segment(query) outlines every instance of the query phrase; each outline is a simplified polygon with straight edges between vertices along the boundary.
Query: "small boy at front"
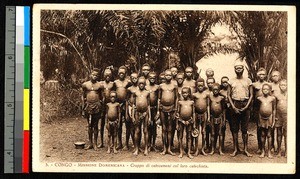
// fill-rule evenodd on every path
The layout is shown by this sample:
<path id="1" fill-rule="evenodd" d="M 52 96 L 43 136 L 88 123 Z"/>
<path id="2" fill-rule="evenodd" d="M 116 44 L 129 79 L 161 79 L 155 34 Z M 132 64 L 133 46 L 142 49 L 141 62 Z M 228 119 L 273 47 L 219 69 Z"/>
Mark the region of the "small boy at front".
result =
<path id="1" fill-rule="evenodd" d="M 120 109 L 120 105 L 117 101 L 116 103 L 117 94 L 115 91 L 111 91 L 110 94 L 110 101 L 111 102 L 107 103 L 106 114 L 106 121 L 108 133 L 108 148 L 107 153 L 111 153 L 111 146 L 113 149 L 113 153 L 117 153 L 116 147 L 117 143 L 116 144 L 117 132 L 118 127 L 121 117 Z"/>
<path id="2" fill-rule="evenodd" d="M 269 158 L 272 158 L 271 152 L 272 144 L 271 134 L 272 128 L 273 128 L 275 123 L 276 105 L 276 101 L 275 97 L 270 95 L 271 91 L 271 86 L 268 84 L 264 84 L 262 87 L 262 91 L 263 95 L 258 97 L 257 98 L 257 99 L 259 103 L 259 126 L 261 129 L 261 138 L 262 146 L 261 155 L 258 157 L 262 158 L 265 157 L 265 145 L 266 137 L 268 140 L 268 150 L 267 154 Z"/>
<path id="3" fill-rule="evenodd" d="M 143 76 L 138 79 L 138 85 L 139 89 L 136 90 L 134 94 L 134 107 L 133 107 L 135 111 L 134 113 L 135 117 L 135 121 L 133 121 L 134 127 L 134 133 L 135 131 L 134 139 L 135 147 L 133 155 L 138 155 L 139 150 L 140 146 L 140 141 L 142 136 L 141 131 L 141 127 L 143 124 L 144 142 L 145 146 L 144 155 L 148 155 L 148 149 L 149 135 L 148 131 L 150 124 L 151 120 L 150 101 L 150 92 L 145 89 L 146 84 L 146 80 Z"/>
<path id="4" fill-rule="evenodd" d="M 210 154 L 214 154 L 218 137 L 219 137 L 219 153 L 220 155 L 224 155 L 223 150 L 223 146 L 222 146 L 224 138 L 221 128 L 225 125 L 225 100 L 224 96 L 220 96 L 220 86 L 217 82 L 212 85 L 212 94 L 211 92 L 209 99 L 210 103 L 210 111 L 209 109 L 211 120 L 211 149 L 212 147 Z"/>
<path id="5" fill-rule="evenodd" d="M 176 127 L 179 133 L 179 139 L 180 153 L 178 157 L 181 158 L 183 157 L 183 150 L 184 152 L 183 145 L 183 138 L 184 130 L 186 130 L 186 135 L 188 146 L 188 150 L 187 154 L 190 159 L 194 158 L 191 154 L 191 134 L 193 127 L 194 122 L 195 120 L 194 105 L 194 101 L 190 100 L 191 94 L 191 89 L 188 87 L 183 87 L 182 90 L 182 95 L 183 99 L 179 101 L 178 102 L 177 115 L 176 113 L 177 118 L 176 123 Z"/>
<path id="6" fill-rule="evenodd" d="M 206 88 L 204 79 L 203 78 L 199 78 L 196 83 L 197 88 L 197 92 L 193 94 L 193 98 L 195 102 L 195 109 L 196 115 L 195 124 L 196 128 L 200 131 L 200 126 L 201 128 L 202 144 L 201 153 L 206 156 L 207 154 L 205 153 L 206 137 L 206 130 L 207 122 L 209 107 L 208 108 L 210 91 Z M 200 135 L 196 138 L 195 142 L 196 150 L 194 155 L 196 156 L 198 155 L 200 151 L 199 147 Z"/>

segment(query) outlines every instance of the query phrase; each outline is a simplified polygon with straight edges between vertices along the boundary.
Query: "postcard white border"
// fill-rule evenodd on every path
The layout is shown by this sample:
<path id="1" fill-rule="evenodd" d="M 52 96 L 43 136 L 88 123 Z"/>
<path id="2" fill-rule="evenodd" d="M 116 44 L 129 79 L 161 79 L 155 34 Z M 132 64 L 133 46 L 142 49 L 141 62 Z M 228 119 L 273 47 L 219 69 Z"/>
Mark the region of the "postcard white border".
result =
<path id="1" fill-rule="evenodd" d="M 296 81 L 296 6 L 290 6 L 254 5 L 188 5 L 140 4 L 35 4 L 33 7 L 33 38 L 32 83 L 32 170 L 35 172 L 82 172 L 133 173 L 220 173 L 233 173 L 256 174 L 261 173 L 284 174 L 293 174 L 296 170 Z M 197 10 L 230 11 L 234 10 L 239 11 L 287 11 L 288 15 L 288 95 L 288 137 L 288 154 L 287 163 L 276 163 L 272 164 L 268 163 L 197 163 L 193 162 L 189 163 L 178 163 L 172 162 L 168 163 L 138 162 L 66 162 L 52 163 L 40 162 L 40 85 L 40 11 L 44 9 L 59 10 L 149 10 Z M 172 167 L 155 167 L 154 164 L 160 164 L 169 165 Z M 84 167 L 80 167 L 78 163 L 91 165 L 95 164 L 95 166 Z M 175 167 L 178 165 L 188 165 L 188 168 L 180 167 Z M 192 169 L 191 165 L 200 165 Z M 113 165 L 125 165 L 123 166 L 115 166 Z M 140 168 L 136 166 L 141 165 Z"/>

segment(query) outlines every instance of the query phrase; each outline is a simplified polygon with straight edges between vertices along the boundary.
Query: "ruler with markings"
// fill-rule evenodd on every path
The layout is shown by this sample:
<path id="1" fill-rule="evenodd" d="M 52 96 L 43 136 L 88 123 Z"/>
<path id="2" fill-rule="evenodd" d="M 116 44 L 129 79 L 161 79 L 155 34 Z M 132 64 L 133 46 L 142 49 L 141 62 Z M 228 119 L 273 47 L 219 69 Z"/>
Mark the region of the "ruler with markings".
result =
<path id="1" fill-rule="evenodd" d="M 6 6 L 5 39 L 5 78 L 4 117 L 4 173 L 28 173 L 29 169 L 29 111 L 30 75 L 30 32 L 30 7 L 16 6 Z"/>
<path id="2" fill-rule="evenodd" d="M 16 7 L 6 6 L 5 41 L 5 89 L 4 106 L 5 104 L 4 121 L 4 173 L 14 173 L 14 135 L 15 107 L 15 50 L 16 28 Z"/>

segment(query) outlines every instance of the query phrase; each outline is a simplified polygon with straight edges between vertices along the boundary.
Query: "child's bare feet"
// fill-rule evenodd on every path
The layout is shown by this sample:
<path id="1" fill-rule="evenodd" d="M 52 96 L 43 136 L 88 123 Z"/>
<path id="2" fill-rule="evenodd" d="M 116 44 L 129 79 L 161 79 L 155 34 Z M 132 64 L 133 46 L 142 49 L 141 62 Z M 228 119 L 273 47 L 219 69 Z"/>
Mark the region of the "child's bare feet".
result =
<path id="1" fill-rule="evenodd" d="M 93 149 L 96 151 L 98 151 L 97 145 L 95 144 L 93 144 Z"/>
<path id="2" fill-rule="evenodd" d="M 263 149 L 260 156 L 258 157 L 263 158 L 265 157 L 265 153 Z"/>
<path id="3" fill-rule="evenodd" d="M 149 153 L 148 152 L 148 149 L 145 149 L 144 154 L 146 157 Z"/>
<path id="4" fill-rule="evenodd" d="M 235 157 L 237 155 L 238 151 L 239 150 L 233 150 L 235 151 L 231 154 L 230 155 L 231 157 Z"/>
<path id="5" fill-rule="evenodd" d="M 269 152 L 268 150 L 268 158 L 272 159 L 273 157 L 270 150 Z"/>
<path id="6" fill-rule="evenodd" d="M 123 148 L 123 146 L 122 145 L 118 145 L 117 148 L 118 150 Z"/>
<path id="7" fill-rule="evenodd" d="M 133 154 L 134 155 L 138 155 L 138 150 L 135 150 Z"/>
<path id="8" fill-rule="evenodd" d="M 181 152 L 178 157 L 181 158 L 183 157 L 183 153 Z"/>
<path id="9" fill-rule="evenodd" d="M 284 157 L 287 158 L 287 152 L 285 150 Z"/>
<path id="10" fill-rule="evenodd" d="M 262 150 L 261 152 L 261 149 L 258 149 L 256 152 L 256 154 L 261 154 Z"/>
<path id="11" fill-rule="evenodd" d="M 104 145 L 105 144 L 101 143 L 96 147 L 101 148 L 105 147 L 104 146 Z"/>
<path id="12" fill-rule="evenodd" d="M 110 147 L 107 151 L 107 154 L 110 154 L 111 152 Z"/>
<path id="13" fill-rule="evenodd" d="M 173 156 L 176 154 L 171 151 L 172 150 L 167 150 L 167 154 L 168 153 Z"/>
<path id="14" fill-rule="evenodd" d="M 219 154 L 221 155 L 225 155 L 224 154 L 222 150 L 219 150 Z"/>
<path id="15" fill-rule="evenodd" d="M 191 159 L 195 158 L 189 153 L 187 154 L 190 159 Z"/>
<path id="16" fill-rule="evenodd" d="M 88 146 L 83 149 L 87 150 L 94 148 L 93 147 L 90 143 Z"/>
<path id="17" fill-rule="evenodd" d="M 194 154 L 195 157 L 199 155 L 199 149 L 196 149 L 196 152 Z"/>
<path id="18" fill-rule="evenodd" d="M 205 156 L 207 156 L 207 154 L 204 149 L 205 148 L 202 148 L 201 153 Z"/>
<path id="19" fill-rule="evenodd" d="M 278 152 L 276 156 L 279 157 L 281 157 L 281 151 L 279 149 Z"/>
<path id="20" fill-rule="evenodd" d="M 115 149 L 117 148 L 113 148 L 113 153 L 116 154 L 119 152 Z"/>
<path id="21" fill-rule="evenodd" d="M 252 157 L 252 155 L 246 150 L 244 150 L 244 154 L 248 157 Z"/>
<path id="22" fill-rule="evenodd" d="M 125 151 L 129 150 L 129 145 L 125 145 L 122 150 L 127 150 Z"/>
<path id="23" fill-rule="evenodd" d="M 162 149 L 164 150 L 159 154 L 164 155 L 166 154 L 166 149 Z"/>
<path id="24" fill-rule="evenodd" d="M 213 150 L 208 154 L 213 155 L 215 151 Z"/>
<path id="25" fill-rule="evenodd" d="M 158 152 L 159 151 L 155 145 L 151 147 L 155 152 Z"/>

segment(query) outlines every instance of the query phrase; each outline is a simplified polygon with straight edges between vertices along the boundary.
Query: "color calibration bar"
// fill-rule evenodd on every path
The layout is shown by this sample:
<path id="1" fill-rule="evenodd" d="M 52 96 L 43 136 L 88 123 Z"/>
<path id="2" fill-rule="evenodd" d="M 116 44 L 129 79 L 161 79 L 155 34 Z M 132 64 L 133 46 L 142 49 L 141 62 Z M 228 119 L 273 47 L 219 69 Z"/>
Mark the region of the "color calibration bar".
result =
<path id="1" fill-rule="evenodd" d="M 29 121 L 30 117 L 30 7 L 26 6 L 24 8 L 24 85 L 23 102 L 24 106 L 23 107 L 23 141 L 22 170 L 23 173 L 29 173 L 29 169 L 30 143 Z"/>
<path id="2" fill-rule="evenodd" d="M 16 58 L 15 89 L 15 131 L 14 152 L 15 156 L 14 160 L 15 166 L 14 173 L 28 173 L 29 171 L 29 114 L 30 110 L 29 105 L 29 94 L 30 94 L 29 90 L 30 84 L 29 80 L 30 76 L 30 7 L 16 6 L 16 52 L 15 54 Z"/>

